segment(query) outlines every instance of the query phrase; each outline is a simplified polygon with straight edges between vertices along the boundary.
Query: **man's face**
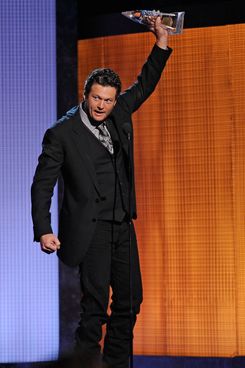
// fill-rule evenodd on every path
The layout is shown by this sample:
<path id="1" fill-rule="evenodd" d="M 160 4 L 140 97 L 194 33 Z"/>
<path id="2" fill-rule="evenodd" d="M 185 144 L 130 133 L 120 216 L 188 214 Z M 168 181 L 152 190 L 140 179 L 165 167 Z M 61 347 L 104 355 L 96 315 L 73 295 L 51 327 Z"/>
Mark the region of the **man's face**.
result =
<path id="1" fill-rule="evenodd" d="M 116 92 L 117 92 L 115 87 L 107 86 L 102 86 L 96 83 L 92 85 L 92 86 L 90 91 L 88 95 L 85 99 L 87 107 L 87 111 L 90 117 L 94 120 L 100 122 L 104 121 L 112 111 L 116 103 Z"/>

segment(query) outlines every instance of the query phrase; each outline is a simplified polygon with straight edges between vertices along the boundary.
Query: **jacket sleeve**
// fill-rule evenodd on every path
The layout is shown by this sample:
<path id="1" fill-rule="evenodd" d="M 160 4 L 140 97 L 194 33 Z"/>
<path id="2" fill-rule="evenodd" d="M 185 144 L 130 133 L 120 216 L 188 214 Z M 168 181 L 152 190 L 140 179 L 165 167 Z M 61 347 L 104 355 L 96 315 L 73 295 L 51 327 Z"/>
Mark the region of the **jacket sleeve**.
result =
<path id="1" fill-rule="evenodd" d="M 166 50 L 162 49 L 155 44 L 147 60 L 143 66 L 140 74 L 137 78 L 136 82 L 121 94 L 118 99 L 118 102 L 121 106 L 123 108 L 129 112 L 132 113 L 137 110 L 146 99 L 151 95 L 155 88 L 161 76 L 162 72 L 171 53 L 173 49 L 169 48 Z"/>
<path id="2" fill-rule="evenodd" d="M 32 212 L 32 216 L 34 231 L 34 241 L 39 241 L 41 236 L 48 233 L 52 233 L 50 207 L 55 185 L 59 176 L 64 156 L 61 144 L 59 140 L 52 129 L 48 129 L 45 133 L 42 144 L 42 152 L 38 160 L 38 164 L 35 172 L 31 189 Z"/>

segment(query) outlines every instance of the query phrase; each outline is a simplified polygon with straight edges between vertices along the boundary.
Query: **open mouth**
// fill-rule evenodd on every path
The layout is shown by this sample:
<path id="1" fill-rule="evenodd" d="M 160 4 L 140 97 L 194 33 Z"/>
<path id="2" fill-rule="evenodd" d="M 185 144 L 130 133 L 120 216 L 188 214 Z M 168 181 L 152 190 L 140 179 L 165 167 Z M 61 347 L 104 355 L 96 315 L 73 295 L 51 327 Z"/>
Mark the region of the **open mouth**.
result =
<path id="1" fill-rule="evenodd" d="M 96 115 L 101 115 L 106 113 L 103 111 L 95 111 L 97 110 L 94 111 Z"/>

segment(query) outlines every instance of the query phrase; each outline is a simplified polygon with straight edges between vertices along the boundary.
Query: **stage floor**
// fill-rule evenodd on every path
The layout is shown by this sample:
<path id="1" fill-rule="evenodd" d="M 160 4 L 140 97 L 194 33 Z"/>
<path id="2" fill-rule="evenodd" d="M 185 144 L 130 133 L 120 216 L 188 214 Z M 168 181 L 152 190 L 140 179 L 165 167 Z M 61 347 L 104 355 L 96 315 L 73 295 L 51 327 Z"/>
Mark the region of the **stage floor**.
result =
<path id="1" fill-rule="evenodd" d="M 207 358 L 197 357 L 174 357 L 152 356 L 134 356 L 134 368 L 245 368 L 245 357 L 225 358 Z M 0 364 L 0 368 L 47 368 L 58 367 L 54 362 L 39 363 L 29 363 L 7 364 Z"/>

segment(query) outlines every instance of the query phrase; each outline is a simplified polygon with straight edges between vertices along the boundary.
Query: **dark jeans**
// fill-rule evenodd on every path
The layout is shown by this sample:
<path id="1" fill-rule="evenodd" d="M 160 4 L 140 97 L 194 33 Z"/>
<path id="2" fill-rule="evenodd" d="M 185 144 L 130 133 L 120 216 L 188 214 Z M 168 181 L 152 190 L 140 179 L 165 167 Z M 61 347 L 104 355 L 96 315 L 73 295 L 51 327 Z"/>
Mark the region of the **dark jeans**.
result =
<path id="1" fill-rule="evenodd" d="M 91 244 L 82 264 L 80 266 L 81 287 L 82 291 L 81 308 L 81 319 L 76 334 L 76 347 L 81 351 L 89 352 L 95 356 L 100 354 L 100 347 L 99 343 L 102 337 L 102 325 L 106 323 L 106 333 L 104 341 L 103 360 L 109 367 L 118 368 L 128 368 L 132 334 L 132 330 L 136 320 L 136 316 L 140 310 L 140 305 L 142 301 L 142 286 L 136 238 L 134 228 L 132 223 L 131 230 L 131 258 L 132 282 L 132 307 L 130 312 L 130 304 L 129 239 L 129 226 L 127 222 L 117 223 L 113 223 L 105 221 L 98 221 L 96 231 Z M 110 285 L 112 289 L 112 302 L 110 306 L 111 312 L 108 317 L 107 311 L 108 307 Z"/>

